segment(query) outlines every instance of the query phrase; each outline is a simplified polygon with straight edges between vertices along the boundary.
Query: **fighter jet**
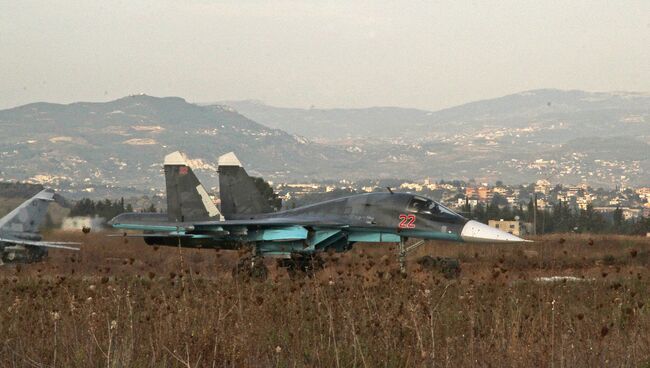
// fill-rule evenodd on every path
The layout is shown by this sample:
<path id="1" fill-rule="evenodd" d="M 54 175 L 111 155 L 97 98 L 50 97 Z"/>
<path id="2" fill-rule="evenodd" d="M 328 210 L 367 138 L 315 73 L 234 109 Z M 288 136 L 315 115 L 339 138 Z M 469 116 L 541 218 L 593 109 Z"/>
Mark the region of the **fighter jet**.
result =
<path id="1" fill-rule="evenodd" d="M 79 248 L 69 246 L 80 243 L 68 242 L 60 242 L 42 241 L 42 237 L 39 233 L 39 228 L 45 218 L 49 204 L 53 201 L 54 191 L 50 189 L 45 189 L 26 201 L 2 218 L 0 220 L 0 266 L 4 263 L 24 262 L 26 263 L 35 262 L 43 259 L 47 254 L 47 249 L 52 248 L 72 250 L 79 250 Z"/>
<path id="2" fill-rule="evenodd" d="M 236 249 L 246 246 L 252 247 L 252 257 L 241 260 L 233 272 L 264 278 L 268 274 L 261 257 L 277 257 L 281 266 L 287 267 L 290 273 L 311 271 L 323 265 L 318 256 L 323 251 L 346 252 L 356 243 L 378 242 L 399 244 L 399 256 L 403 271 L 406 253 L 427 239 L 494 243 L 526 241 L 511 234 L 465 218 L 436 201 L 414 194 L 389 191 L 348 196 L 288 210 L 275 211 L 267 195 L 262 192 L 232 152 L 220 157 L 218 163 L 221 212 L 214 204 L 192 170 L 183 154 L 175 152 L 164 157 L 168 214 L 126 213 L 117 216 L 109 222 L 114 228 L 128 230 L 142 230 L 142 234 L 123 234 L 130 237 L 143 237 L 147 244 L 154 245 L 207 248 Z M 407 248 L 406 241 L 411 238 L 423 240 Z"/>

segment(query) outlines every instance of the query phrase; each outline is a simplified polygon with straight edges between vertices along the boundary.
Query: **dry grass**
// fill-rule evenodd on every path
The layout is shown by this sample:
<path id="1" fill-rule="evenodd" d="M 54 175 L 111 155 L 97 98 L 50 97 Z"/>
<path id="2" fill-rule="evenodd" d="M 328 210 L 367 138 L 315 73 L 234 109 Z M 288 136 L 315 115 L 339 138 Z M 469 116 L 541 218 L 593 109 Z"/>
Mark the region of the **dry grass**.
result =
<path id="1" fill-rule="evenodd" d="M 461 258 L 462 277 L 449 281 L 437 274 L 419 269 L 412 254 L 408 278 L 398 277 L 396 258 L 387 245 L 357 245 L 351 253 L 327 256 L 327 268 L 314 279 L 292 281 L 270 261 L 271 277 L 265 283 L 241 282 L 231 279 L 230 268 L 236 263 L 236 252 L 205 250 L 183 250 L 183 267 L 176 248 L 153 249 L 134 239 L 125 244 L 122 240 L 95 234 L 83 235 L 58 233 L 56 237 L 63 240 L 83 239 L 85 243 L 79 255 L 57 251 L 44 263 L 0 268 L 0 366 L 119 367 L 215 367 L 320 366 L 324 367 L 501 366 L 640 366 L 650 362 L 650 271 L 650 240 L 629 237 L 549 236 L 525 246 L 429 243 L 417 253 Z M 584 281 L 539 282 L 537 276 L 573 275 Z"/>

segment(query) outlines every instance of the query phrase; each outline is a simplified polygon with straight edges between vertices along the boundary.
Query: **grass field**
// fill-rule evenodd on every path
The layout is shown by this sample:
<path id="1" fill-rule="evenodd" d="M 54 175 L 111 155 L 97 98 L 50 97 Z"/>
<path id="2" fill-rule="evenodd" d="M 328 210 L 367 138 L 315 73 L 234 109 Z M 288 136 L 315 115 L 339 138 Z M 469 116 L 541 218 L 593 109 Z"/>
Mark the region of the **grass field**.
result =
<path id="1" fill-rule="evenodd" d="M 536 243 L 521 245 L 485 245 L 430 242 L 409 256 L 409 276 L 400 277 L 394 248 L 385 244 L 357 244 L 352 252 L 325 256 L 328 265 L 316 277 L 293 281 L 269 259 L 271 275 L 266 282 L 234 280 L 229 273 L 238 258 L 236 252 L 184 249 L 180 258 L 178 248 L 150 248 L 140 241 L 106 237 L 102 234 L 49 234 L 58 240 L 84 241 L 81 253 L 53 251 L 44 263 L 0 266 L 0 367 L 300 367 L 527 366 L 544 367 L 649 366 L 650 354 L 650 238 L 561 235 L 536 238 Z M 460 278 L 449 280 L 436 271 L 422 270 L 414 261 L 423 254 L 459 258 L 462 270 Z M 573 276 L 550 282 L 552 276 Z"/>

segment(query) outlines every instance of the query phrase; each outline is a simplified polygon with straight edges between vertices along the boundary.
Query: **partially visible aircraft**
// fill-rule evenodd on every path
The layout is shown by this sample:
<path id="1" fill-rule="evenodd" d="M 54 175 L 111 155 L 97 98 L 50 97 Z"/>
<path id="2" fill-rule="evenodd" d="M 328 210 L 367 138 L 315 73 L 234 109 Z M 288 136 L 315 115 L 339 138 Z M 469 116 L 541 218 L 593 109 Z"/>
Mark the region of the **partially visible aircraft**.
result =
<path id="1" fill-rule="evenodd" d="M 180 152 L 175 152 L 165 157 L 164 168 L 166 183 L 168 214 L 140 213 L 125 213 L 117 216 L 109 222 L 114 228 L 128 230 L 142 230 L 142 234 L 123 234 L 130 237 L 143 237 L 146 243 L 152 245 L 229 249 L 238 249 L 244 246 L 252 246 L 252 256 L 241 260 L 234 272 L 265 279 L 268 271 L 261 258 L 267 256 L 280 258 L 279 263 L 291 273 L 312 271 L 322 265 L 318 254 L 324 251 L 345 252 L 358 242 L 398 243 L 400 263 L 404 272 L 406 252 L 424 241 L 406 248 L 406 241 L 410 238 L 494 243 L 526 241 L 511 234 L 465 218 L 437 202 L 419 195 L 393 192 L 360 194 L 322 202 L 289 210 L 275 211 L 269 197 L 265 196 L 232 152 L 220 157 L 218 164 L 221 210 L 216 207 Z"/>
<path id="2" fill-rule="evenodd" d="M 50 189 L 44 189 L 28 200 L 0 219 L 0 266 L 4 263 L 25 262 L 25 263 L 34 262 L 41 260 L 47 255 L 47 249 L 52 248 L 72 250 L 78 250 L 80 249 L 69 245 L 75 245 L 80 243 L 43 241 L 42 237 L 39 233 L 39 228 L 45 218 L 49 204 L 54 199 L 54 191 Z"/>

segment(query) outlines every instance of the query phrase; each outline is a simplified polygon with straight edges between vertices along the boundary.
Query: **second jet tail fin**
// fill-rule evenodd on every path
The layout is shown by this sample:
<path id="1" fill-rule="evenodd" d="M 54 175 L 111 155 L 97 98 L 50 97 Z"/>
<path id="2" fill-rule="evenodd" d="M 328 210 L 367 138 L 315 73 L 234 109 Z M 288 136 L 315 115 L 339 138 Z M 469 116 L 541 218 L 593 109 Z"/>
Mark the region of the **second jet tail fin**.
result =
<path id="1" fill-rule="evenodd" d="M 177 151 L 170 154 L 165 157 L 164 166 L 166 186 L 168 217 L 170 221 L 179 222 L 213 220 L 221 220 L 221 214 L 203 186 L 193 172 L 184 155 Z"/>
<path id="2" fill-rule="evenodd" d="M 258 214 L 273 212 L 279 209 L 281 202 L 274 194 L 271 188 L 260 178 L 250 177 L 242 166 L 240 162 L 232 151 L 220 157 L 218 163 L 221 210 L 226 218 L 231 218 L 235 215 Z"/>
<path id="3" fill-rule="evenodd" d="M 44 189 L 0 219 L 0 231 L 32 233 L 37 233 L 41 225 L 45 220 L 49 203 L 54 200 L 54 191 L 51 189 Z"/>

